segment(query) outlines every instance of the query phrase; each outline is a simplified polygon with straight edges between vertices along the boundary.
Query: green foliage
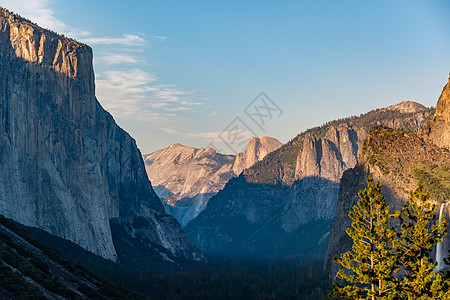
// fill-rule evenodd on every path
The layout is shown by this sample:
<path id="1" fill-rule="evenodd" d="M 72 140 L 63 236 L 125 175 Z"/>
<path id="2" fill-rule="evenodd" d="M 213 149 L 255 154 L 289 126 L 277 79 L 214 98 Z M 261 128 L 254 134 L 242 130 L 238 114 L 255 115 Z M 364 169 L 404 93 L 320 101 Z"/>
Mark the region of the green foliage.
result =
<path id="1" fill-rule="evenodd" d="M 25 280 L 25 276 L 30 278 L 45 289 L 66 299 L 83 299 L 61 281 L 66 279 L 59 277 L 60 271 L 52 265 L 57 263 L 74 276 L 70 280 L 75 286 L 79 286 L 78 291 L 82 293 L 85 291 L 87 296 L 92 299 L 102 299 L 106 297 L 112 299 L 144 299 L 144 298 L 119 286 L 113 284 L 97 276 L 79 265 L 74 263 L 60 254 L 29 235 L 24 226 L 21 225 L 0 215 L 0 257 L 5 263 L 19 272 L 13 272 L 8 266 L 0 266 L 0 296 L 2 292 L 2 288 L 13 295 L 18 295 L 17 299 L 45 299 L 40 290 L 32 284 Z M 42 253 L 33 250 L 14 236 L 5 231 L 1 226 L 4 226 L 27 241 L 35 247 L 39 249 Z M 4 277 L 12 278 L 14 281 L 8 280 L 3 280 Z M 89 281 L 92 285 L 90 287 L 85 283 Z M 23 286 L 22 291 L 18 286 Z M 108 295 L 102 294 L 102 292 L 108 293 Z M 48 259 L 52 261 L 49 265 Z M 48 256 L 44 260 L 43 256 Z"/>
<path id="2" fill-rule="evenodd" d="M 402 207 L 402 212 L 399 216 L 400 224 L 400 230 L 397 234 L 398 239 L 394 242 L 399 265 L 401 265 L 405 274 L 401 276 L 399 290 L 403 297 L 407 299 L 443 299 L 445 292 L 442 282 L 442 278 L 440 274 L 436 275 L 434 272 L 436 265 L 431 256 L 432 248 L 440 242 L 447 231 L 445 218 L 440 221 L 434 222 L 436 218 L 434 214 L 437 205 L 430 201 L 430 194 L 425 192 L 423 186 L 419 185 L 416 190 L 410 193 L 409 204 Z"/>
<path id="3" fill-rule="evenodd" d="M 371 128 L 377 125 L 382 124 L 392 127 L 401 127 L 405 131 L 416 132 L 420 129 L 417 123 L 417 113 L 402 113 L 397 110 L 377 109 L 358 116 L 353 116 L 328 122 L 320 126 L 309 129 L 294 138 L 276 150 L 270 153 L 262 160 L 243 172 L 247 182 L 267 184 L 276 184 L 281 183 L 287 185 L 293 184 L 295 177 L 295 167 L 298 153 L 303 149 L 303 142 L 305 135 L 309 134 L 313 136 L 317 139 L 321 138 L 325 138 L 327 132 L 333 127 L 344 125 L 349 127 L 349 134 L 355 134 L 361 130 L 367 131 Z M 433 116 L 435 108 L 426 108 L 422 113 L 425 121 Z"/>
<path id="4" fill-rule="evenodd" d="M 353 208 L 349 215 L 352 220 L 352 229 L 348 228 L 346 232 L 352 238 L 353 242 L 352 250 L 345 253 L 341 254 L 340 258 L 335 257 L 335 261 L 350 272 L 345 273 L 342 269 L 337 273 L 337 277 L 346 281 L 351 284 L 344 286 L 336 283 L 332 285 L 333 291 L 332 298 L 351 299 L 394 299 L 394 293 L 393 292 L 397 285 L 397 281 L 394 275 L 398 270 L 396 263 L 396 257 L 392 247 L 392 243 L 396 232 L 392 229 L 387 229 L 388 221 L 397 215 L 389 214 L 390 206 L 386 204 L 385 198 L 382 194 L 382 186 L 378 181 L 375 185 L 371 175 L 368 176 L 367 182 L 367 186 L 364 190 L 359 192 L 359 201 Z"/>
<path id="5" fill-rule="evenodd" d="M 437 165 L 425 164 L 423 163 L 418 166 L 412 169 L 411 173 L 413 176 L 421 185 L 426 186 L 432 198 L 437 201 L 440 202 L 447 200 L 450 193 L 450 172 L 449 167 L 442 167 L 442 168 Z"/>
<path id="6" fill-rule="evenodd" d="M 390 215 L 390 208 L 382 195 L 382 188 L 380 183 L 374 184 L 371 175 L 368 176 L 366 189 L 359 192 L 359 201 L 348 214 L 352 221 L 352 227 L 346 231 L 353 241 L 352 250 L 342 254 L 339 259 L 335 256 L 335 261 L 347 270 L 341 269 L 337 274 L 337 278 L 347 281 L 347 286 L 336 283 L 332 284 L 333 294 L 328 295 L 333 298 L 354 299 L 450 299 L 450 277 L 448 272 L 444 275 L 435 273 L 436 264 L 431 257 L 433 247 L 439 243 L 447 233 L 447 224 L 445 218 L 437 221 L 435 214 L 436 204 L 430 200 L 430 193 L 426 192 L 424 187 L 419 184 L 415 191 L 410 192 L 410 202 L 403 207 L 401 212 L 397 211 Z M 398 227 L 389 229 L 387 224 L 394 224 Z"/>
<path id="7" fill-rule="evenodd" d="M 13 296 L 17 299 L 36 300 L 47 299 L 39 289 L 35 286 L 27 281 L 18 273 L 13 271 L 8 267 L 0 265 L 0 287 L 9 292 Z M 1 289 L 0 292 L 1 295 Z"/>
<path id="8" fill-rule="evenodd" d="M 147 299 L 127 290 L 127 288 L 146 295 L 152 299 L 279 299 L 311 299 L 316 300 L 325 299 L 329 290 L 328 281 L 328 274 L 322 270 L 322 260 L 318 258 L 302 261 L 297 258 L 290 258 L 283 259 L 267 258 L 263 260 L 256 260 L 237 258 L 209 257 L 210 263 L 206 264 L 178 265 L 165 265 L 136 269 L 120 264 L 116 264 L 79 249 L 79 246 L 35 228 L 26 227 L 0 216 L 0 223 L 19 234 L 65 268 L 78 277 L 72 282 L 78 285 L 77 290 L 90 299 Z M 57 249 L 61 251 L 65 250 L 73 261 L 79 261 L 94 272 L 111 281 L 103 279 L 61 255 L 35 238 L 37 237 L 52 246 L 58 245 Z M 18 299 L 42 299 L 38 297 L 18 297 Z M 46 270 L 47 268 L 38 263 L 35 268 Z M 21 249 L 11 240 L 11 246 Z M 15 251 L 9 251 L 7 255 L 12 255 Z M 0 291 L 4 284 L 0 280 Z M 30 289 L 35 288 L 30 283 Z M 24 250 L 21 254 L 26 255 Z M 32 260 L 29 256 L 28 261 Z"/>

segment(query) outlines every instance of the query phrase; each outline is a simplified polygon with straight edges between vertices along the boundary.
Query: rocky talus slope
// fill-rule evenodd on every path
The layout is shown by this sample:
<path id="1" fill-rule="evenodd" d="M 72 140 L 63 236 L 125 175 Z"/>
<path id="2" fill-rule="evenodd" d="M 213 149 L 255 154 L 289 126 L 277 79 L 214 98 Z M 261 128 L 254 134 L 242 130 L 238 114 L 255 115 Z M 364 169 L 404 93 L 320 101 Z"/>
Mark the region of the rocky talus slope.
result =
<path id="1" fill-rule="evenodd" d="M 425 107 L 415 102 L 406 101 L 388 108 L 375 110 L 363 115 L 330 122 L 320 127 L 313 128 L 302 133 L 278 149 L 270 153 L 263 159 L 244 171 L 238 179 L 233 179 L 215 196 L 209 202 L 205 210 L 187 225 L 185 230 L 189 238 L 195 242 L 202 250 L 216 252 L 229 252 L 240 254 L 276 254 L 283 255 L 298 254 L 325 255 L 330 227 L 334 217 L 339 191 L 339 182 L 345 170 L 355 167 L 358 156 L 361 152 L 363 143 L 371 127 L 382 124 L 415 132 L 421 131 L 426 122 L 431 119 L 434 109 Z"/>
<path id="2" fill-rule="evenodd" d="M 112 260 L 117 260 L 117 250 L 114 245 L 110 222 L 122 223 L 121 219 L 140 217 L 153 219 L 147 230 L 156 233 L 153 243 L 159 245 L 171 254 L 188 253 L 186 258 L 197 260 L 203 256 L 184 235 L 182 229 L 173 222 L 168 225 L 165 218 L 159 218 L 164 210 L 146 175 L 143 160 L 134 140 L 116 124 L 112 116 L 103 109 L 95 97 L 95 87 L 91 47 L 44 29 L 0 7 L 0 212 L 6 216 L 26 225 L 37 227 L 74 242 L 93 253 Z M 174 244 L 163 238 L 166 226 L 175 226 L 174 230 L 180 243 Z"/>
<path id="3" fill-rule="evenodd" d="M 199 149 L 176 144 L 170 145 L 148 155 L 143 156 L 148 177 L 154 185 L 155 191 L 165 204 L 165 210 L 173 216 L 184 226 L 201 212 L 206 206 L 210 198 L 223 188 L 230 179 L 237 176 L 245 169 L 251 166 L 282 145 L 278 140 L 270 137 L 251 137 L 245 151 L 236 155 L 225 155 L 218 153 L 213 148 Z"/>

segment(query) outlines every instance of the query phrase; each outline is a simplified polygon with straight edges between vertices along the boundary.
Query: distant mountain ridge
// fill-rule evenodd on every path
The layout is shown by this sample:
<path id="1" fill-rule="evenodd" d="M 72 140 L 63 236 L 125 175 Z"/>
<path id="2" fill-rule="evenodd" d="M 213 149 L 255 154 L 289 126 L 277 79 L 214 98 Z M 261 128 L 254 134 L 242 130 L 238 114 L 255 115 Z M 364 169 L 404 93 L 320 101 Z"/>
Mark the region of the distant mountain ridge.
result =
<path id="1" fill-rule="evenodd" d="M 450 127 L 448 121 L 450 114 L 449 88 L 450 83 L 446 84 L 438 101 L 436 112 L 432 119 L 428 121 L 424 129 L 416 134 L 381 126 L 374 127 L 370 131 L 365 141 L 356 166 L 346 171 L 343 175 L 341 181 L 335 219 L 331 228 L 330 238 L 324 267 L 330 274 L 333 279 L 339 268 L 332 260 L 333 256 L 349 250 L 352 242 L 344 230 L 352 224 L 348 213 L 358 199 L 358 191 L 365 187 L 368 174 L 372 174 L 375 180 L 379 180 L 383 186 L 383 193 L 392 211 L 400 210 L 402 206 L 408 202 L 409 192 L 414 190 L 420 182 L 430 194 L 430 199 L 436 202 L 438 211 L 442 208 L 443 215 L 449 221 L 450 215 L 449 199 L 450 195 L 450 153 L 446 148 L 450 143 Z M 450 239 L 448 235 L 443 239 L 443 254 L 450 248 Z"/>
<path id="2" fill-rule="evenodd" d="M 361 150 L 362 144 L 369 130 L 373 126 L 382 124 L 394 128 L 400 128 L 417 133 L 421 131 L 427 121 L 433 116 L 435 109 L 426 107 L 418 103 L 410 101 L 404 101 L 388 108 L 372 110 L 368 113 L 332 121 L 318 127 L 311 128 L 300 134 L 256 164 L 243 173 L 249 182 L 272 184 L 281 183 L 289 185 L 303 176 L 322 174 L 321 168 L 326 172 L 333 169 L 329 167 L 320 168 L 320 161 L 317 161 L 317 166 L 308 165 L 305 158 L 310 155 L 319 159 L 323 157 L 323 153 L 318 150 L 324 143 L 325 156 L 330 152 L 332 162 L 336 164 L 333 173 L 324 176 L 338 182 L 344 169 L 352 167 L 356 164 L 357 157 Z M 306 144 L 305 153 L 301 150 Z M 320 141 L 320 145 L 316 143 Z"/>
<path id="3" fill-rule="evenodd" d="M 210 200 L 205 210 L 186 226 L 185 231 L 188 236 L 200 249 L 210 252 L 224 252 L 250 255 L 254 254 L 267 255 L 315 254 L 324 256 L 326 251 L 329 229 L 333 220 L 338 199 L 339 182 L 344 171 L 355 166 L 364 141 L 371 127 L 382 124 L 399 128 L 403 128 L 416 133 L 421 131 L 427 121 L 431 119 L 434 112 L 434 108 L 425 108 L 422 104 L 406 101 L 389 108 L 375 110 L 359 116 L 332 121 L 322 126 L 310 129 L 300 134 L 243 172 L 239 178 L 230 180 L 223 190 Z"/>
<path id="4" fill-rule="evenodd" d="M 234 155 L 226 155 L 218 153 L 213 148 L 194 148 L 177 144 L 173 144 L 147 155 L 143 156 L 148 177 L 153 184 L 156 192 L 163 201 L 166 211 L 173 216 L 184 226 L 201 212 L 206 206 L 209 199 L 225 186 L 226 182 L 241 173 L 244 169 L 249 167 L 283 144 L 272 137 L 251 137 L 244 152 Z"/>
<path id="5" fill-rule="evenodd" d="M 450 215 L 450 209 L 447 204 L 450 196 L 450 153 L 434 144 L 428 143 L 414 133 L 397 130 L 382 126 L 372 128 L 364 144 L 363 150 L 355 167 L 346 171 L 343 175 L 341 182 L 335 219 L 331 228 L 329 244 L 325 264 L 325 269 L 330 271 L 333 278 L 337 271 L 338 266 L 332 262 L 332 257 L 350 249 L 351 242 L 344 230 L 351 225 L 351 220 L 348 216 L 350 209 L 356 204 L 358 197 L 358 191 L 365 187 L 368 174 L 372 174 L 375 180 L 379 180 L 383 186 L 383 194 L 391 207 L 392 211 L 400 210 L 403 205 L 408 202 L 409 192 L 415 189 L 418 183 L 422 183 L 430 194 L 432 200 L 438 203 L 437 210 L 443 205 L 443 215 L 448 219 Z M 450 240 L 447 235 L 444 239 L 444 254 L 450 247 Z"/>

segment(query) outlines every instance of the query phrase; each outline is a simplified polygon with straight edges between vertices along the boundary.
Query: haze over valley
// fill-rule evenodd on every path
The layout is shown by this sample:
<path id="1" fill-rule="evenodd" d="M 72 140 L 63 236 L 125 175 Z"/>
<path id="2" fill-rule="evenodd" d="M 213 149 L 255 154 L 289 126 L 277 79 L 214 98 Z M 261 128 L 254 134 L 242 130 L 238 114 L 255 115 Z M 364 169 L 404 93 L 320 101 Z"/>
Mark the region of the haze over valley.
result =
<path id="1" fill-rule="evenodd" d="M 448 2 L 349 3 L 313 3 L 289 1 L 283 4 L 247 2 L 208 3 L 156 2 L 108 3 L 16 0 L 0 2 L 0 299 L 325 299 L 330 298 L 450 299 L 450 204 L 450 40 L 444 35 L 450 27 Z"/>

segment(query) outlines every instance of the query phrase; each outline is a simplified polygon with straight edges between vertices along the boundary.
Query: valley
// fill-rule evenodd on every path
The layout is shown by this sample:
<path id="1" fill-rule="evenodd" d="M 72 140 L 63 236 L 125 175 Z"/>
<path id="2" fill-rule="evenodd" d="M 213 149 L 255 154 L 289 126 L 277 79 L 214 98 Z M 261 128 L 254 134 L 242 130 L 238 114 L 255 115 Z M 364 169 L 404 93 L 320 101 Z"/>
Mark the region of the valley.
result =
<path id="1" fill-rule="evenodd" d="M 345 115 L 305 130 L 302 122 L 305 115 L 297 116 L 288 128 L 271 123 L 277 130 L 269 129 L 275 102 L 268 98 L 262 103 L 249 102 L 238 118 L 252 134 L 242 143 L 247 145 L 242 152 L 233 154 L 221 153 L 212 148 L 197 147 L 198 140 L 216 138 L 217 132 L 191 132 L 194 122 L 182 133 L 165 126 L 187 122 L 178 112 L 202 111 L 204 102 L 190 102 L 181 97 L 196 97 L 194 92 L 184 92 L 169 84 L 159 83 L 156 75 L 146 75 L 135 68 L 133 78 L 97 67 L 92 46 L 43 27 L 5 8 L 0 9 L 0 299 L 327 299 L 342 267 L 335 257 L 356 249 L 349 233 L 355 215 L 349 213 L 362 203 L 362 191 L 371 176 L 382 185 L 387 206 L 386 214 L 407 209 L 413 202 L 411 192 L 421 185 L 433 208 L 428 217 L 434 221 L 450 219 L 450 77 L 443 89 L 434 108 L 415 101 L 402 100 L 353 116 Z M 152 126 L 180 139 L 160 148 L 167 138 L 156 140 L 151 135 L 145 143 L 154 143 L 143 155 L 136 141 L 105 106 L 113 104 L 128 108 L 143 99 L 149 100 L 141 108 L 147 126 Z M 426 251 L 432 281 L 444 288 L 450 286 L 450 267 L 445 261 L 450 250 L 449 221 Z M 381 249 L 401 254 L 397 241 L 409 246 L 414 242 L 401 240 L 405 224 L 399 213 L 386 223 L 390 230 L 385 236 L 397 240 Z M 94 44 L 135 47 L 135 43 L 145 45 L 147 36 L 141 33 L 117 38 L 86 39 Z M 122 89 L 129 92 L 122 102 L 99 98 L 109 75 L 112 79 L 109 96 Z M 294 130 L 298 133 L 288 140 L 267 135 Z M 157 42 L 171 44 L 171 37 L 151 35 Z M 394 98 L 408 99 L 409 91 L 399 90 Z M 118 56 L 132 64 L 128 49 Z M 406 276 L 399 272 L 389 279 L 401 281 Z M 156 93 L 160 99 L 148 98 L 146 93 Z M 388 267 L 401 269 L 399 260 Z M 200 118 L 215 117 L 216 110 Z M 111 55 L 107 65 L 117 64 Z M 441 293 L 443 299 L 450 296 L 448 290 Z M 233 136 L 232 130 L 218 132 Z M 434 225 L 427 224 L 421 227 L 435 229 Z M 105 56 L 100 55 L 97 62 L 105 61 Z M 260 128 L 261 137 L 252 133 Z M 197 141 L 190 145 L 181 141 Z"/>

